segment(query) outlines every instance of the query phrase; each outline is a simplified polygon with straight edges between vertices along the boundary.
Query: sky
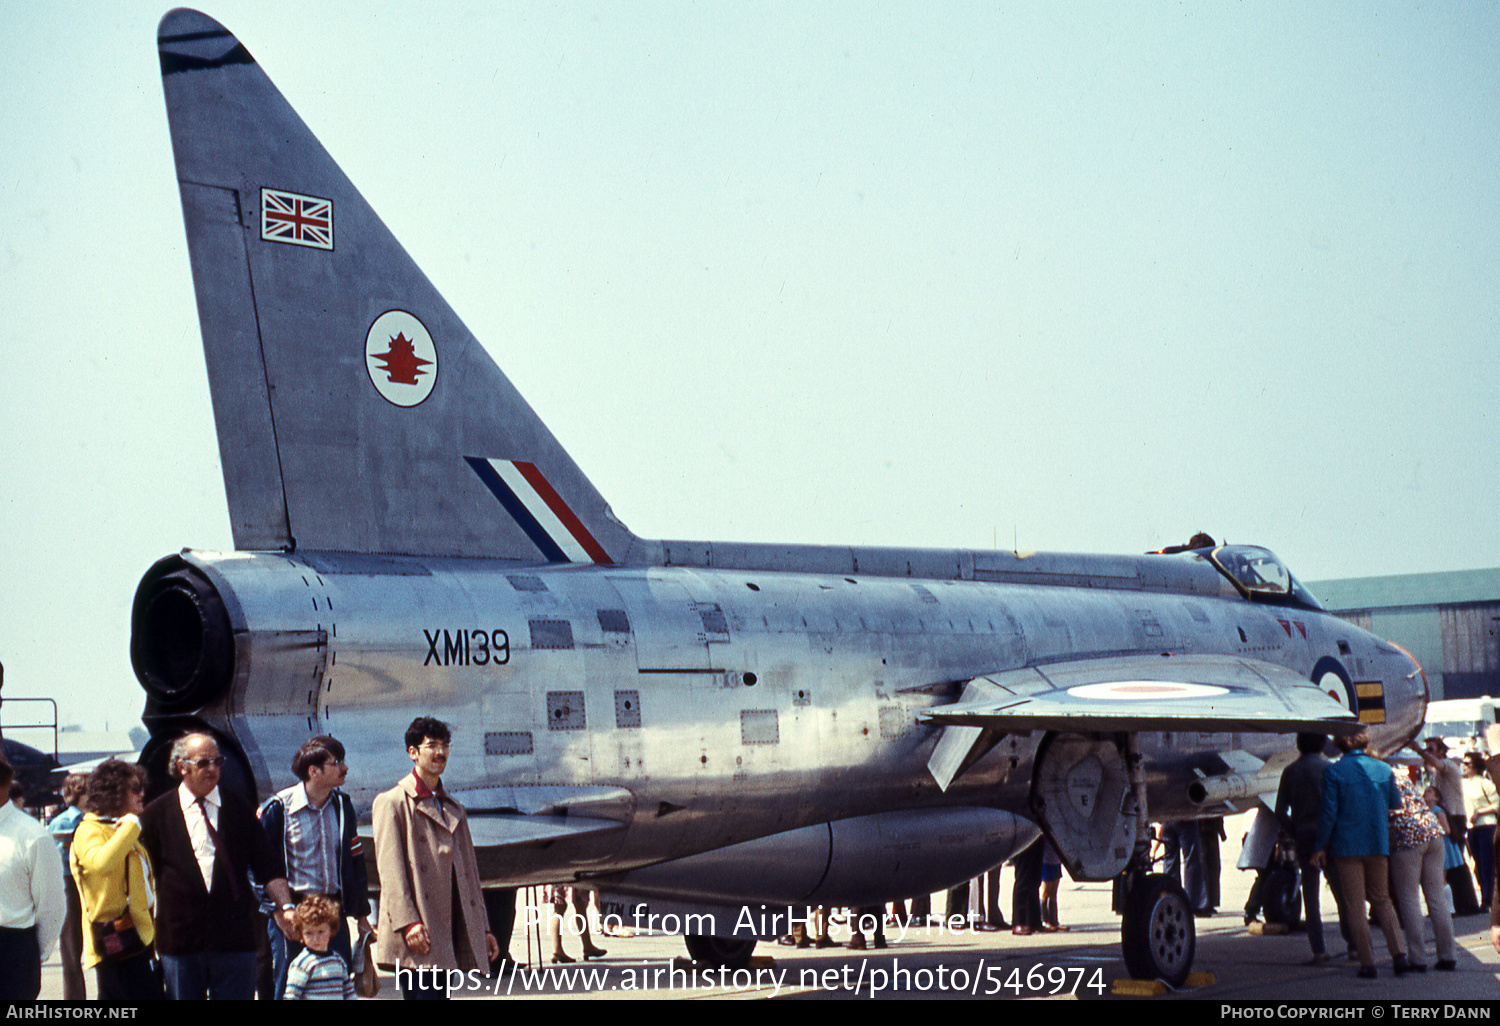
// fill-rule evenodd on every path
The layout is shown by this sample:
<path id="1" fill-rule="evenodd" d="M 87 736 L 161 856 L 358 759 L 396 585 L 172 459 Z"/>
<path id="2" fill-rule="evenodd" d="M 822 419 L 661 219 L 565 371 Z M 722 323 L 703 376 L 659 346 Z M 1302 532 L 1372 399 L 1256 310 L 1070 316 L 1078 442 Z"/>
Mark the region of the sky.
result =
<path id="1" fill-rule="evenodd" d="M 206 6 L 246 46 L 631 529 L 655 538 L 1133 553 L 1184 541 L 1195 531 L 1274 549 L 1303 580 L 1499 567 L 1500 41 L 1500 4 L 852 3 L 255 3 Z M 154 41 L 164 4 L 0 3 L 0 362 L 0 652 L 6 696 L 54 696 L 63 722 L 125 731 L 144 705 L 128 662 L 129 601 L 151 563 L 183 548 L 232 549 Z"/>

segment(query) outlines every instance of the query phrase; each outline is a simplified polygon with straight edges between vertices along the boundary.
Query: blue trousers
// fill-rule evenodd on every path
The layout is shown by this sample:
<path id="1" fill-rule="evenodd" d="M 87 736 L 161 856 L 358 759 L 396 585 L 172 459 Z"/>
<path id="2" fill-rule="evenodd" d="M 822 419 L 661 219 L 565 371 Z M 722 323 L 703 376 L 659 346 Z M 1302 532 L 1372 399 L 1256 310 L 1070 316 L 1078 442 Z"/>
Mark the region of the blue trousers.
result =
<path id="1" fill-rule="evenodd" d="M 1209 897 L 1198 823 L 1193 821 L 1162 824 L 1163 845 L 1166 855 L 1163 870 L 1167 875 L 1177 877 L 1181 866 L 1181 880 L 1190 905 L 1194 911 L 1209 907 Z"/>
<path id="2" fill-rule="evenodd" d="M 184 955 L 160 955 L 166 996 L 170 1000 L 253 1000 L 255 990 L 256 952 L 203 952 Z"/>
<path id="3" fill-rule="evenodd" d="M 1313 954 L 1326 953 L 1320 905 L 1320 869 L 1304 858 L 1299 847 L 1298 852 L 1298 863 L 1301 874 L 1301 889 L 1304 906 L 1304 927 Z M 1336 873 L 1329 873 L 1326 878 L 1336 906 L 1340 931 L 1347 947 L 1353 947 L 1353 940 L 1348 928 L 1340 882 Z"/>
<path id="4" fill-rule="evenodd" d="M 0 1002 L 31 1001 L 37 999 L 41 985 L 41 962 L 37 928 L 33 927 L 0 929 Z"/>

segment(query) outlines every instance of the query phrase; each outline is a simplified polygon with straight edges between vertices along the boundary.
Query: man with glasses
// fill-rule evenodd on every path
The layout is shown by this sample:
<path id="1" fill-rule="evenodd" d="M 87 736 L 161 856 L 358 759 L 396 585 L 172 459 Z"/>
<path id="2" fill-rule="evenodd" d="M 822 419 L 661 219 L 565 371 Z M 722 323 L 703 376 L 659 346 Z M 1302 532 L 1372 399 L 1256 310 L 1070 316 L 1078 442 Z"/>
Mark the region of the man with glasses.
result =
<path id="1" fill-rule="evenodd" d="M 446 970 L 483 971 L 500 955 L 497 939 L 485 929 L 486 916 L 475 853 L 463 806 L 444 792 L 440 778 L 448 759 L 452 734 L 445 722 L 420 716 L 407 729 L 405 740 L 415 771 L 374 801 L 372 817 L 381 890 L 378 913 L 377 963 L 395 966 L 398 985 L 407 999 L 442 999 L 446 997 Z"/>
<path id="2" fill-rule="evenodd" d="M 258 904 L 247 873 L 253 869 L 279 907 L 290 903 L 290 890 L 250 802 L 218 787 L 224 760 L 213 735 L 194 732 L 181 738 L 171 747 L 169 771 L 181 784 L 148 804 L 142 816 L 142 841 L 151 857 L 156 879 L 156 947 L 161 958 L 166 995 L 172 999 L 251 999 L 254 993 L 256 952 L 255 912 Z"/>
<path id="3" fill-rule="evenodd" d="M 300 783 L 279 792 L 264 803 L 259 811 L 262 828 L 285 869 L 293 906 L 274 909 L 268 899 L 261 907 L 274 918 L 266 924 L 273 965 L 275 999 L 283 998 L 289 965 L 302 950 L 290 921 L 290 909 L 310 895 L 322 895 L 343 909 L 329 947 L 343 958 L 345 966 L 354 964 L 347 917 L 358 919 L 360 933 L 371 933 L 366 868 L 352 800 L 340 789 L 348 773 L 344 746 L 332 736 L 322 735 L 309 739 L 293 757 L 291 768 Z"/>

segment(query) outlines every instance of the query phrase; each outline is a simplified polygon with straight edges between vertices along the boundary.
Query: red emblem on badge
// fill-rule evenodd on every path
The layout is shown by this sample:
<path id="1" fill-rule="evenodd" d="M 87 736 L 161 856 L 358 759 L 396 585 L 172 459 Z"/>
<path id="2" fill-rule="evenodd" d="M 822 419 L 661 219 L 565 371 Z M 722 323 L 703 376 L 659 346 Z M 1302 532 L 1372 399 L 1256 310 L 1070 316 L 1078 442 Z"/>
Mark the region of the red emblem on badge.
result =
<path id="1" fill-rule="evenodd" d="M 439 373 L 439 354 L 432 338 L 425 325 L 414 315 L 404 310 L 388 310 L 375 320 L 367 332 L 365 343 L 366 370 L 373 386 L 384 399 L 397 406 L 411 408 L 423 402 L 433 390 Z"/>
<path id="2" fill-rule="evenodd" d="M 372 355 L 370 359 L 380 361 L 385 365 L 380 368 L 387 373 L 388 381 L 393 383 L 415 385 L 418 375 L 429 373 L 424 368 L 432 362 L 415 355 L 413 341 L 399 333 L 390 339 L 390 346 L 386 353 Z"/>

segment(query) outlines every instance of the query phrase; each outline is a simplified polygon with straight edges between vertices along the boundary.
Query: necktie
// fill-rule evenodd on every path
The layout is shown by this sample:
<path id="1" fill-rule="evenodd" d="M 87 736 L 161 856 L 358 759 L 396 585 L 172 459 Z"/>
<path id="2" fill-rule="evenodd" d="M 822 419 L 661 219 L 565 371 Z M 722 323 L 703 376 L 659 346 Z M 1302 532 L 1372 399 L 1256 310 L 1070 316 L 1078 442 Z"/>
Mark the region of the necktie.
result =
<path id="1" fill-rule="evenodd" d="M 239 899 L 239 890 L 232 864 L 221 844 L 218 832 L 215 828 L 209 816 L 205 797 L 198 797 L 195 802 L 200 808 L 210 839 L 214 846 L 216 863 L 222 867 L 229 886 L 231 899 L 237 903 Z"/>

